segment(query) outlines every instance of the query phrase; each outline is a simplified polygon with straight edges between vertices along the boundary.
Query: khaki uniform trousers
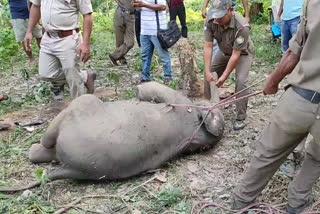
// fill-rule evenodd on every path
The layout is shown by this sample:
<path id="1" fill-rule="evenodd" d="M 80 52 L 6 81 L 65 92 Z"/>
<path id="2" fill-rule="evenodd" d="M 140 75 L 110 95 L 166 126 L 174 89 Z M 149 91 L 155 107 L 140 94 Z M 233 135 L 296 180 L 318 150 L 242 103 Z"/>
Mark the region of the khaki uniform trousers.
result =
<path id="1" fill-rule="evenodd" d="M 246 171 L 242 180 L 234 192 L 234 197 L 235 201 L 248 203 L 254 201 L 264 188 L 277 170 L 287 157 L 296 147 L 309 133 L 313 136 L 313 140 L 307 145 L 305 157 L 301 170 L 294 180 L 290 184 L 288 188 L 288 203 L 291 207 L 296 208 L 300 207 L 306 203 L 311 199 L 311 193 L 312 187 L 319 177 L 320 173 L 320 105 L 312 103 L 294 92 L 292 88 L 289 88 L 282 97 L 279 102 L 278 107 L 274 110 L 269 123 L 264 130 L 260 139 L 257 144 L 255 153 L 247 170 Z"/>
<path id="2" fill-rule="evenodd" d="M 130 15 L 123 12 L 119 9 L 117 9 L 114 14 L 114 27 L 116 39 L 116 49 L 112 54 L 113 58 L 117 60 L 123 58 L 128 51 L 134 46 L 134 40 L 135 36 L 134 31 L 135 23 L 134 25 L 135 18 L 134 14 Z"/>
<path id="3" fill-rule="evenodd" d="M 41 79 L 46 81 L 50 81 L 54 87 L 61 87 L 67 82 L 69 86 L 72 98 L 75 98 L 87 92 L 87 90 L 84 84 L 87 82 L 87 72 L 84 71 L 80 72 L 80 58 L 76 50 L 78 46 L 81 39 L 81 34 L 74 32 L 74 34 L 70 36 L 64 38 L 60 38 L 54 33 L 50 33 L 50 38 L 47 33 L 44 34 L 41 42 L 41 46 L 39 60 L 39 74 Z"/>
<path id="4" fill-rule="evenodd" d="M 251 67 L 253 61 L 253 57 L 252 53 L 247 55 L 241 55 L 237 65 L 235 69 L 236 87 L 235 91 L 237 92 L 247 87 L 247 83 L 248 79 L 249 71 Z M 223 54 L 223 52 L 219 50 L 214 59 L 212 63 L 211 70 L 212 74 L 214 72 L 218 73 L 217 74 L 219 78 L 223 73 L 226 68 L 229 61 L 230 57 Z M 236 103 L 236 110 L 237 120 L 244 120 L 246 117 L 246 115 L 248 99 L 244 99 Z M 210 90 L 210 85 L 205 79 L 204 82 L 204 96 L 208 99 L 212 98 L 211 97 Z M 248 90 L 238 95 L 238 97 L 244 96 L 248 94 Z"/>

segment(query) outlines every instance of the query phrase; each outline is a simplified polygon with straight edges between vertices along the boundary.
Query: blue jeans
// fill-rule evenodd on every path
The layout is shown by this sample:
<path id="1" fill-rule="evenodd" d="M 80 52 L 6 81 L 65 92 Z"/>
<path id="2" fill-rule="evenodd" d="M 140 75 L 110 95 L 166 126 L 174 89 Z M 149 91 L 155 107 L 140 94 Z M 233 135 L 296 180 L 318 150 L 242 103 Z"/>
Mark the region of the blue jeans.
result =
<path id="1" fill-rule="evenodd" d="M 163 65 L 164 73 L 164 77 L 167 78 L 171 78 L 172 76 L 170 55 L 168 51 L 162 48 L 156 35 L 140 35 L 141 48 L 142 62 L 142 68 L 141 79 L 144 80 L 151 80 L 150 75 L 150 67 L 154 49 L 156 49 L 159 55 L 161 61 Z"/>
<path id="2" fill-rule="evenodd" d="M 297 28 L 300 18 L 299 16 L 295 18 L 290 20 L 282 20 L 281 25 L 281 33 L 282 41 L 281 39 L 282 45 L 282 52 L 284 53 L 289 47 L 289 42 L 291 38 L 295 35 L 297 31 Z"/>

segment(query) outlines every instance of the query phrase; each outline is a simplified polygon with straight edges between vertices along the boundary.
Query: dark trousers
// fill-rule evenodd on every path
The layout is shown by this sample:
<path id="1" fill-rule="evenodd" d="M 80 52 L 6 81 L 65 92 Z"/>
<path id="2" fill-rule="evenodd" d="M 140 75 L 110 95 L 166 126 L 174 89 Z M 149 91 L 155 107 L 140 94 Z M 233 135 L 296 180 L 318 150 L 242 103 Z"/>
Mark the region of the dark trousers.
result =
<path id="1" fill-rule="evenodd" d="M 176 20 L 176 16 L 178 16 L 181 24 L 181 31 L 182 37 L 188 38 L 187 37 L 187 33 L 188 31 L 186 23 L 186 16 L 185 7 L 183 3 L 176 7 L 170 7 L 170 20 Z"/>
<path id="2" fill-rule="evenodd" d="M 136 39 L 139 47 L 141 47 L 140 41 L 140 37 L 141 23 L 141 12 L 139 10 L 135 10 L 135 29 Z"/>

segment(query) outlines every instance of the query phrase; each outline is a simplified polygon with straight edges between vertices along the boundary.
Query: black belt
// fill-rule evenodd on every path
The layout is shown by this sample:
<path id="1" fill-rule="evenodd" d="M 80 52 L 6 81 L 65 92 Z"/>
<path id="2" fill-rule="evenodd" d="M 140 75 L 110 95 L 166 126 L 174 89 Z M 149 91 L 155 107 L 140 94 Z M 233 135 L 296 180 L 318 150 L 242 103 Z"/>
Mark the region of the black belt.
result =
<path id="1" fill-rule="evenodd" d="M 305 99 L 315 104 L 319 104 L 320 102 L 320 93 L 310 90 L 306 89 L 299 88 L 294 86 L 292 86 L 292 88 L 294 91 Z"/>
<path id="2" fill-rule="evenodd" d="M 130 11 L 120 6 L 118 6 L 118 9 L 122 11 L 124 13 L 129 14 L 127 15 L 132 15 L 136 13 L 134 11 Z"/>

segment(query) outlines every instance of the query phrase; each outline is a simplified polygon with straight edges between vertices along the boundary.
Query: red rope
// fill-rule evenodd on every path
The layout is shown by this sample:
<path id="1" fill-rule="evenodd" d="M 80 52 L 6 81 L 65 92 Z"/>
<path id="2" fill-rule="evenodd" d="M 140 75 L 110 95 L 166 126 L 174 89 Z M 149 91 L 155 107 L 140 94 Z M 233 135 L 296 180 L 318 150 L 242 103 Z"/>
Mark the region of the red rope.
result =
<path id="1" fill-rule="evenodd" d="M 191 214 L 200 214 L 201 211 L 206 208 L 211 206 L 219 208 L 222 211 L 226 211 L 231 213 L 240 214 L 246 213 L 249 211 L 255 211 L 256 213 L 271 214 L 286 214 L 286 212 L 281 210 L 270 204 L 264 203 L 255 203 L 248 206 L 240 210 L 233 210 L 226 207 L 221 204 L 214 202 L 201 202 L 196 204 L 192 207 Z M 320 214 L 320 211 L 313 211 L 316 207 L 320 205 L 320 201 L 318 201 L 312 205 L 311 208 L 301 214 Z M 203 204 L 200 209 L 196 212 L 195 207 L 200 204 Z"/>

